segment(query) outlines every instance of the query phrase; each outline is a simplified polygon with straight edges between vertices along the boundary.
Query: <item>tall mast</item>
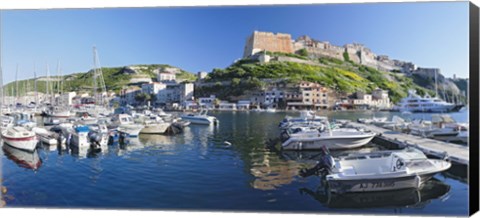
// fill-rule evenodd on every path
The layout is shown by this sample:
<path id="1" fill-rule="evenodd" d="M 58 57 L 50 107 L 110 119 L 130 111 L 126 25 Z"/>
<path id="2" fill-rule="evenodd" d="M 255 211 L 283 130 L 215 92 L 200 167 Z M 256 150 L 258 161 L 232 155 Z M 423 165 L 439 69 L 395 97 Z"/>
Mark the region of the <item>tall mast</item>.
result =
<path id="1" fill-rule="evenodd" d="M 18 63 L 16 66 L 15 82 L 15 98 L 17 103 L 18 101 L 19 96 L 18 92 L 19 94 L 18 88 L 19 90 L 18 83 Z"/>
<path id="2" fill-rule="evenodd" d="M 93 50 L 93 60 L 94 64 L 93 75 L 93 96 L 95 100 L 95 105 L 98 105 L 99 101 L 97 94 L 97 61 L 96 55 L 97 55 L 96 47 L 94 45 Z"/>
<path id="3" fill-rule="evenodd" d="M 102 106 L 106 106 L 106 103 L 104 98 L 103 97 L 103 93 L 106 93 L 106 87 L 103 76 L 103 73 L 101 69 L 97 51 L 96 46 L 93 47 L 94 61 L 94 73 L 93 77 L 94 87 L 94 93 L 97 106 L 99 102 Z M 97 95 L 97 89 L 100 88 L 101 93 L 98 97 Z M 100 87 L 96 87 L 99 85 Z"/>

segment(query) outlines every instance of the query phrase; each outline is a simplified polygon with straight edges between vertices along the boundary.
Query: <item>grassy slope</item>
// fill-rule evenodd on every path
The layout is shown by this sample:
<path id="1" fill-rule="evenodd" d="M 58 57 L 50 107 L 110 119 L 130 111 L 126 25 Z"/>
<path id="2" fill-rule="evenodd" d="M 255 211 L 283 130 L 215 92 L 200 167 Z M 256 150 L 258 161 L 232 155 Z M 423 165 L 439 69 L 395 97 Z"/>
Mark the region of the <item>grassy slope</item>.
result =
<path id="1" fill-rule="evenodd" d="M 252 61 L 244 60 L 240 61 L 225 69 L 215 69 L 209 76 L 208 81 L 214 82 L 219 81 L 231 81 L 232 85 L 226 90 L 219 87 L 211 88 L 212 90 L 225 91 L 239 95 L 243 94 L 240 90 L 247 90 L 253 87 L 258 87 L 266 85 L 254 80 L 254 78 L 264 79 L 262 78 L 286 78 L 292 82 L 303 80 L 317 82 L 330 88 L 349 93 L 357 91 L 364 91 L 369 92 L 378 87 L 389 91 L 392 100 L 396 101 L 406 96 L 408 89 L 416 89 L 419 93 L 430 92 L 431 91 L 415 84 L 412 79 L 403 76 L 388 72 L 382 72 L 375 69 L 332 58 L 323 58 L 318 60 L 320 65 L 312 65 L 290 62 L 272 62 L 264 64 L 260 64 Z M 222 93 L 210 93 L 204 90 L 199 90 L 199 93 L 206 94 L 216 94 L 222 97 Z M 243 80 L 239 83 L 234 81 L 239 79 Z"/>
<path id="2" fill-rule="evenodd" d="M 131 78 L 136 77 L 149 77 L 153 79 L 157 79 L 153 71 L 159 67 L 164 67 L 170 65 L 163 65 L 155 64 L 153 65 L 134 65 L 137 66 L 147 66 L 149 69 L 141 70 L 136 74 L 126 74 L 122 72 L 123 67 L 102 68 L 103 76 L 107 90 L 112 90 L 118 93 L 121 88 L 128 85 Z M 63 89 L 65 91 L 91 91 L 93 87 L 93 73 L 92 71 L 85 73 L 76 73 L 64 76 Z M 28 80 L 24 80 L 18 81 L 19 95 L 24 95 L 24 83 L 27 91 L 34 91 L 34 79 L 30 79 Z M 182 72 L 177 75 L 177 79 L 182 80 L 193 81 L 196 79 L 195 75 L 182 70 Z M 6 87 L 5 92 L 7 96 L 11 95 L 13 89 L 13 95 L 15 95 L 15 82 L 11 82 L 4 87 Z M 46 81 L 39 80 L 37 83 L 37 91 L 45 93 L 46 91 Z M 51 82 L 50 86 L 55 90 L 57 90 L 58 82 Z"/>

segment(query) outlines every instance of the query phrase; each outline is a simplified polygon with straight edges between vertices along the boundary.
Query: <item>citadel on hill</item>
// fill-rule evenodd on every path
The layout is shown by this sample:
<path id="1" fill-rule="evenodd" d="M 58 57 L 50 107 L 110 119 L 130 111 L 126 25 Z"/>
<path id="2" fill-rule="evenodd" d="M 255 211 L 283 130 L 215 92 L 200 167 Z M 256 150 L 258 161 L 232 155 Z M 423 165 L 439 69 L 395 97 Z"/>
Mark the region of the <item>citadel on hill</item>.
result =
<path id="1" fill-rule="evenodd" d="M 391 59 L 386 55 L 378 55 L 374 53 L 368 48 L 361 44 L 356 43 L 348 44 L 341 46 L 332 45 L 327 41 L 321 41 L 313 39 L 307 35 L 301 36 L 295 40 L 292 40 L 291 34 L 254 31 L 252 35 L 247 39 L 244 50 L 243 58 L 254 57 L 264 51 L 288 53 L 292 54 L 300 50 L 305 49 L 311 58 L 329 57 L 347 61 L 371 67 L 381 71 L 394 72 L 399 72 L 409 74 L 413 73 L 420 74 L 428 77 L 432 77 L 436 74 L 440 74 L 440 69 L 436 68 L 419 68 L 414 63 L 392 59 Z"/>

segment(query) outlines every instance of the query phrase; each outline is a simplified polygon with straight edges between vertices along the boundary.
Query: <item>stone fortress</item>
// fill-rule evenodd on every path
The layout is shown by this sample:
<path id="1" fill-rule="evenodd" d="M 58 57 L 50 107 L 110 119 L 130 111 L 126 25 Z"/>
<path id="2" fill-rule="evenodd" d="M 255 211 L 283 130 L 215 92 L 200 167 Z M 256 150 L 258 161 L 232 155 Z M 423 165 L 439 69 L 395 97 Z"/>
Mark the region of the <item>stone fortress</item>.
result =
<path id="1" fill-rule="evenodd" d="M 385 55 L 378 55 L 374 53 L 368 48 L 361 44 L 356 43 L 348 44 L 341 46 L 332 45 L 327 41 L 319 41 L 311 38 L 305 35 L 293 40 L 290 34 L 254 31 L 252 35 L 247 40 L 245 45 L 243 58 L 253 57 L 258 53 L 262 51 L 280 52 L 287 53 L 294 53 L 302 49 L 306 50 L 311 58 L 330 57 L 342 60 L 345 60 L 346 53 L 348 55 L 348 59 L 354 63 L 371 67 L 381 71 L 398 72 L 409 74 L 421 74 L 432 78 L 436 73 L 440 73 L 439 68 L 418 68 L 414 63 L 392 59 Z"/>

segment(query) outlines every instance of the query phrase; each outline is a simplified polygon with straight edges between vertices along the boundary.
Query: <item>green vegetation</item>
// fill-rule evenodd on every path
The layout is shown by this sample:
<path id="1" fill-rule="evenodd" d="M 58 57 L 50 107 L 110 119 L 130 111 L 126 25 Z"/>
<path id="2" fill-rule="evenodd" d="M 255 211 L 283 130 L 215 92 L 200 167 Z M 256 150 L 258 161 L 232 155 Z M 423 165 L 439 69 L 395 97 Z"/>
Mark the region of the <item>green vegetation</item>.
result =
<path id="1" fill-rule="evenodd" d="M 304 48 L 303 48 L 299 50 L 298 49 L 297 54 L 301 56 L 308 57 L 308 51 Z"/>
<path id="2" fill-rule="evenodd" d="M 288 53 L 278 52 L 274 52 L 266 51 L 266 54 L 272 56 L 280 56 L 296 58 L 304 60 L 310 60 L 305 56 L 304 56 L 297 54 Z"/>
<path id="3" fill-rule="evenodd" d="M 140 69 L 135 73 L 127 72 L 124 67 L 101 68 L 107 90 L 113 91 L 117 93 L 124 87 L 129 85 L 132 78 L 149 78 L 156 80 L 157 78 L 154 72 L 155 69 L 167 67 L 173 67 L 169 65 L 159 64 L 154 64 L 150 65 L 133 65 L 139 67 L 145 67 L 145 69 Z M 55 79 L 56 81 L 49 82 L 50 84 L 50 89 L 57 93 L 62 86 L 60 81 L 63 81 L 63 92 L 76 91 L 76 92 L 83 91 L 91 92 L 93 89 L 93 71 L 91 70 L 86 73 L 76 73 L 63 76 L 63 80 L 59 77 L 51 77 L 51 80 Z M 21 96 L 28 92 L 34 91 L 34 79 L 30 79 L 28 80 L 24 80 L 18 81 L 19 86 L 18 94 Z M 196 80 L 196 76 L 193 74 L 180 69 L 180 73 L 176 74 L 177 80 L 192 82 Z M 7 96 L 16 95 L 15 88 L 16 87 L 15 82 L 8 83 L 5 87 L 5 93 Z M 37 83 L 37 89 L 39 92 L 46 93 L 46 83 L 45 78 L 38 78 Z"/>
<path id="4" fill-rule="evenodd" d="M 349 54 L 345 51 L 343 54 L 344 60 L 344 61 L 349 62 L 350 62 Z"/>
<path id="5" fill-rule="evenodd" d="M 203 87 L 196 91 L 196 96 L 205 96 L 211 94 L 215 94 L 219 97 L 240 96 L 245 94 L 244 90 L 250 90 L 264 86 L 262 79 L 286 79 L 290 82 L 308 81 L 315 82 L 336 90 L 349 93 L 359 91 L 370 92 L 377 88 L 388 90 L 392 101 L 396 102 L 407 95 L 408 89 L 414 89 L 421 93 L 432 92 L 416 84 L 411 78 L 399 76 L 389 72 L 382 72 L 373 68 L 342 61 L 334 58 L 320 58 L 319 62 L 328 66 L 319 66 L 290 62 L 271 62 L 263 64 L 259 64 L 254 62 L 240 61 L 224 69 L 214 69 L 210 74 L 206 82 L 216 82 L 215 86 Z M 220 82 L 227 82 L 228 85 L 222 86 Z"/>

